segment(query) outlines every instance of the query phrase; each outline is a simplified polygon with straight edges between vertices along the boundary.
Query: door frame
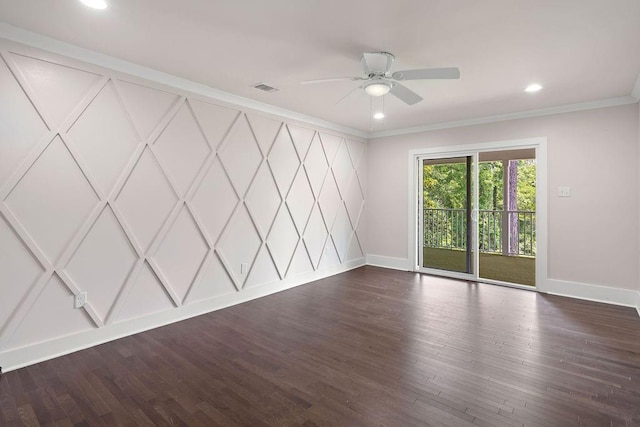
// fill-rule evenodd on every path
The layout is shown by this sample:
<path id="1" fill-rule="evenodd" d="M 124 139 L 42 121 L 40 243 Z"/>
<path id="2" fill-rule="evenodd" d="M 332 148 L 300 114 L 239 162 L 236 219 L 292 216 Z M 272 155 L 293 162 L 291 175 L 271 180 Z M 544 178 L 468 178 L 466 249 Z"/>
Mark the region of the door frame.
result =
<path id="1" fill-rule="evenodd" d="M 449 277 L 482 282 L 542 292 L 546 292 L 548 288 L 547 279 L 547 245 L 548 241 L 547 204 L 547 136 L 530 138 L 498 141 L 459 145 L 433 147 L 409 150 L 408 158 L 408 271 L 442 275 Z M 419 176 L 421 169 L 418 165 L 418 159 L 425 156 L 444 157 L 452 157 L 467 156 L 473 153 L 519 149 L 535 148 L 536 158 L 536 241 L 535 280 L 536 286 L 533 290 L 530 286 L 520 285 L 480 278 L 478 268 L 478 253 L 474 256 L 475 267 L 473 276 L 456 274 L 448 274 L 449 272 L 433 269 L 426 271 L 420 268 L 418 256 L 421 251 L 418 249 L 419 239 L 419 220 L 422 216 L 418 208 Z M 474 247 L 477 241 L 477 226 L 473 224 Z M 474 166 L 474 182 L 478 169 L 478 165 Z M 478 190 L 475 183 L 474 194 Z"/>

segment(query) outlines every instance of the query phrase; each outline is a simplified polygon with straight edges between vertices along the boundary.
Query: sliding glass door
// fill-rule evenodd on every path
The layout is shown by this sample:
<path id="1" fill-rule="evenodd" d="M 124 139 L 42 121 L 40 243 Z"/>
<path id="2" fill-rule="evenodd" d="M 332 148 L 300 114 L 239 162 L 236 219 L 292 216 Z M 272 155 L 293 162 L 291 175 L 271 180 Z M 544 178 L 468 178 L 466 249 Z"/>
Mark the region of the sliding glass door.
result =
<path id="1" fill-rule="evenodd" d="M 536 211 L 536 151 L 533 147 L 523 149 L 445 153 L 415 157 L 417 200 L 417 236 L 416 261 L 417 271 L 463 279 L 484 281 L 489 283 L 522 285 L 528 287 L 535 287 L 536 243 L 537 238 Z"/>
<path id="2" fill-rule="evenodd" d="M 455 277 L 464 278 L 475 278 L 476 267 L 475 248 L 475 194 L 476 154 L 471 154 L 455 157 L 424 157 L 419 159 L 420 172 L 418 176 L 419 200 L 419 257 L 418 261 L 421 270 L 438 274 L 445 272 Z"/>

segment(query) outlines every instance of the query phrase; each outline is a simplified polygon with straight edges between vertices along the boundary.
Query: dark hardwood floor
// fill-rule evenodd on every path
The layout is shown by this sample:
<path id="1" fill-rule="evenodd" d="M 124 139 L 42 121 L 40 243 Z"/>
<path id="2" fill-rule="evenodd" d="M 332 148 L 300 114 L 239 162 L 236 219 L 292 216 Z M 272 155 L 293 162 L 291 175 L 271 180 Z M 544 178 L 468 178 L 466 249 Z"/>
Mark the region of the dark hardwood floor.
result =
<path id="1" fill-rule="evenodd" d="M 116 341 L 5 374 L 0 379 L 0 425 L 232 425 L 463 426 L 623 426 L 640 425 L 640 319 L 635 310 L 487 285 L 481 285 L 371 267 L 365 267 L 274 295 Z"/>

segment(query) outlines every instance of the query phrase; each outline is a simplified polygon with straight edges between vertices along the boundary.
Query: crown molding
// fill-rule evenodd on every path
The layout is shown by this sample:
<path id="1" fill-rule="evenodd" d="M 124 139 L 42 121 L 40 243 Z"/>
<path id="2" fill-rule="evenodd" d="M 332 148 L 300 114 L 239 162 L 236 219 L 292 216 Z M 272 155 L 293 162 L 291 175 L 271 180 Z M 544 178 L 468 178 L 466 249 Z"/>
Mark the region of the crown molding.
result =
<path id="1" fill-rule="evenodd" d="M 8 40 L 44 50 L 95 65 L 194 93 L 239 106 L 279 116 L 283 118 L 297 121 L 362 138 L 369 138 L 369 133 L 356 129 L 330 122 L 300 113 L 222 91 L 211 87 L 114 57 L 83 48 L 8 24 L 0 21 L 0 37 Z"/>
<path id="2" fill-rule="evenodd" d="M 624 96 L 580 103 L 545 108 L 520 112 L 474 118 L 456 121 L 438 123 L 420 126 L 370 133 L 368 137 L 370 139 L 411 134 L 430 131 L 462 127 L 492 123 L 511 120 L 574 112 L 602 108 L 626 105 L 636 103 L 639 101 L 632 96 Z"/>
<path id="3" fill-rule="evenodd" d="M 285 119 L 289 119 L 332 130 L 360 138 L 373 139 L 446 129 L 484 124 L 512 120 L 626 105 L 640 102 L 640 74 L 630 95 L 626 96 L 511 113 L 417 126 L 385 131 L 367 132 L 261 102 L 222 91 L 211 87 L 114 57 L 83 48 L 8 24 L 0 21 L 0 37 L 78 60 L 170 86 L 239 106 L 279 116 Z"/>

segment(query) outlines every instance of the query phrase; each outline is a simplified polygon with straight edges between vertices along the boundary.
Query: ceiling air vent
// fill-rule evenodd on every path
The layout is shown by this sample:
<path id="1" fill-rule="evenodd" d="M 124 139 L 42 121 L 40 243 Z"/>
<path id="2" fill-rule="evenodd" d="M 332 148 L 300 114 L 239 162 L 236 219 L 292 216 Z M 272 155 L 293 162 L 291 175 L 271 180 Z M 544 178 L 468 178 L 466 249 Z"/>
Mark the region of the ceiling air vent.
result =
<path id="1" fill-rule="evenodd" d="M 276 92 L 280 90 L 272 86 L 268 85 L 264 83 L 257 83 L 251 86 L 253 87 L 264 92 L 268 92 L 268 93 L 272 92 Z"/>

